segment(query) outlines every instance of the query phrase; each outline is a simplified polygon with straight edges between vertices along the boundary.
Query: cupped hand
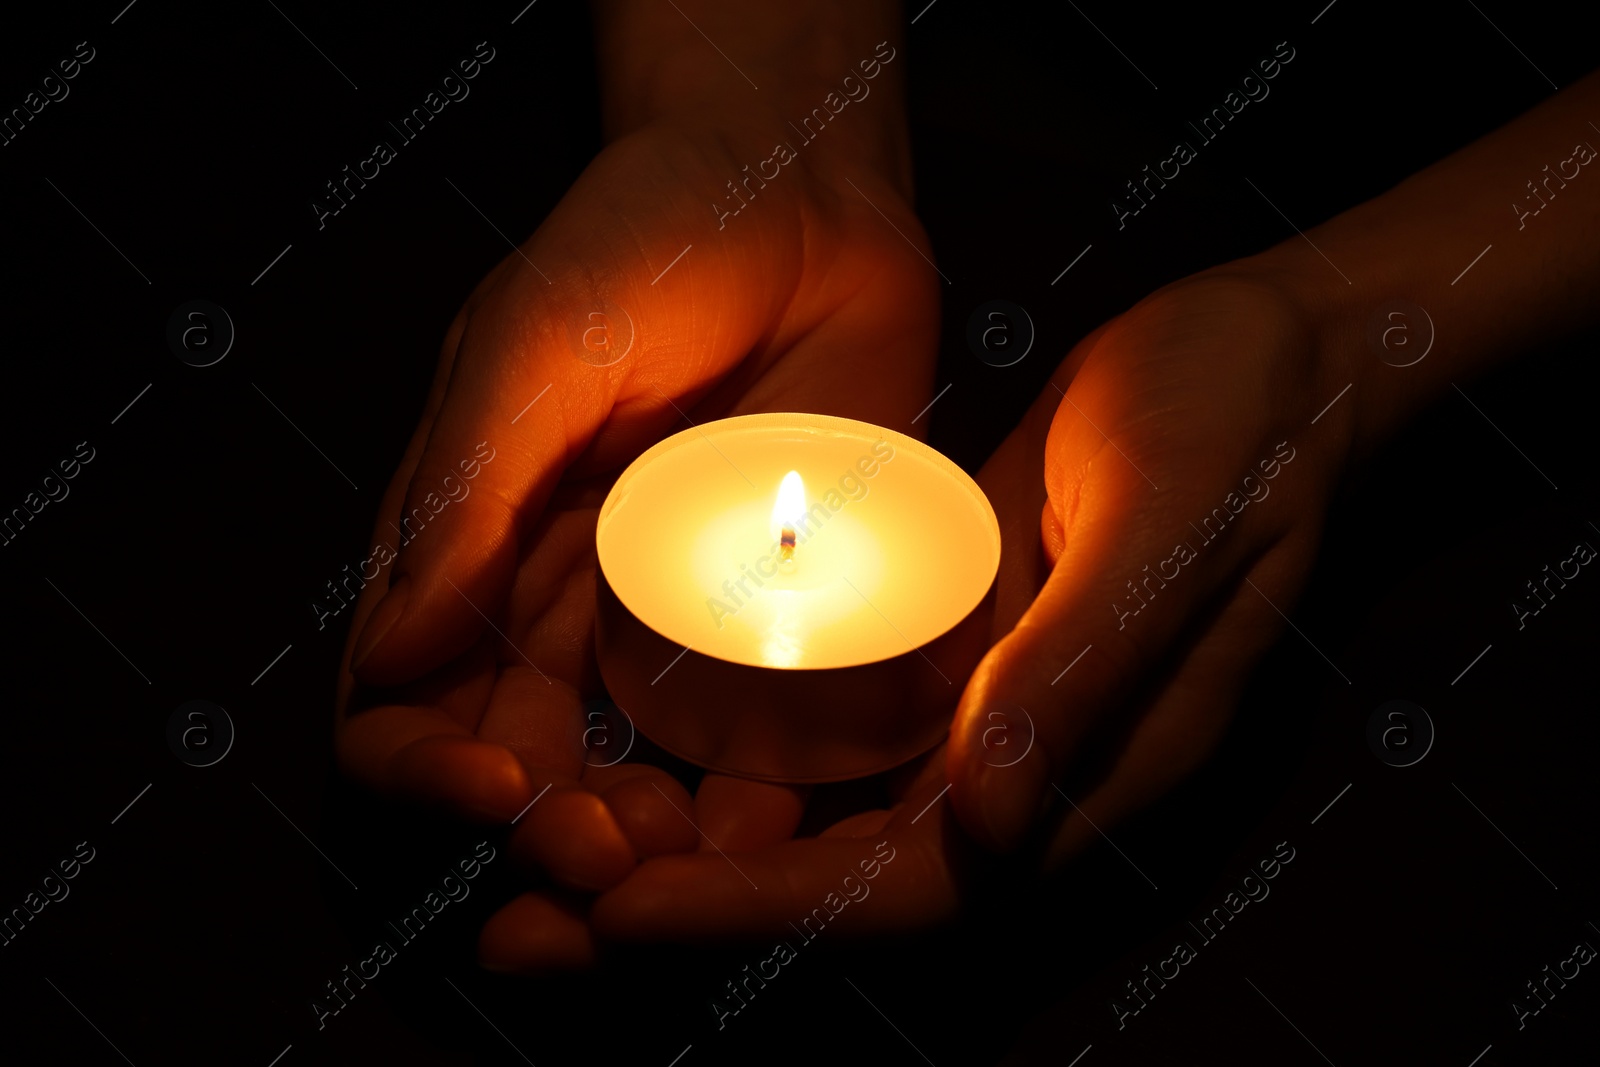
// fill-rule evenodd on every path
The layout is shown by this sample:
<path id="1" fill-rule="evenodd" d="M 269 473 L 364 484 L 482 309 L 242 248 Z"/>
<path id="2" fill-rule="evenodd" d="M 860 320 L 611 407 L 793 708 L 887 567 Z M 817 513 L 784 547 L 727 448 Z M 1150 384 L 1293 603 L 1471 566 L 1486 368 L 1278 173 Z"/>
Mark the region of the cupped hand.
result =
<path id="1" fill-rule="evenodd" d="M 1199 764 L 1219 740 L 1253 664 L 1276 638 L 1313 561 L 1325 513 L 1350 450 L 1353 396 L 1323 412 L 1351 379 L 1311 328 L 1316 316 L 1269 268 L 1246 260 L 1166 287 L 1093 333 L 1071 351 L 1048 387 L 978 476 L 1000 515 L 1005 544 L 994 626 L 995 643 L 966 686 L 943 757 L 926 762 L 897 803 L 851 816 L 815 838 L 790 840 L 746 852 L 709 850 L 650 859 L 597 901 L 589 918 L 600 939 L 688 942 L 793 935 L 793 924 L 819 906 L 841 904 L 846 874 L 864 887 L 861 903 L 840 906 L 836 927 L 859 935 L 918 928 L 949 919 L 994 852 L 1020 852 L 1023 866 L 1054 868 L 1125 816 L 1155 800 Z M 897 855 L 868 886 L 858 868 L 880 842 Z M 533 946 L 521 962 L 535 967 L 543 961 Z"/>
<path id="2" fill-rule="evenodd" d="M 923 258 L 926 239 L 911 210 L 905 170 L 829 155 L 826 145 L 805 146 L 764 184 L 743 185 L 744 164 L 767 155 L 788 128 L 780 116 L 752 109 L 719 119 L 654 121 L 616 140 L 590 165 L 537 231 L 478 286 L 448 332 L 424 414 L 381 505 L 373 540 L 399 550 L 360 595 L 340 681 L 336 754 L 347 774 L 387 795 L 440 805 L 472 819 L 504 823 L 526 811 L 524 856 L 576 889 L 600 890 L 625 877 L 639 857 L 694 845 L 671 808 L 687 813 L 691 798 L 672 777 L 650 767 L 585 768 L 583 700 L 600 689 L 593 660 L 594 530 L 598 507 L 620 467 L 661 437 L 709 419 L 756 411 L 801 410 L 859 418 L 914 434 L 913 418 L 930 397 L 938 322 L 938 277 Z M 747 843 L 790 834 L 794 825 L 763 825 L 764 813 L 744 832 Z M 749 203 L 731 218 L 728 183 L 736 178 Z"/>

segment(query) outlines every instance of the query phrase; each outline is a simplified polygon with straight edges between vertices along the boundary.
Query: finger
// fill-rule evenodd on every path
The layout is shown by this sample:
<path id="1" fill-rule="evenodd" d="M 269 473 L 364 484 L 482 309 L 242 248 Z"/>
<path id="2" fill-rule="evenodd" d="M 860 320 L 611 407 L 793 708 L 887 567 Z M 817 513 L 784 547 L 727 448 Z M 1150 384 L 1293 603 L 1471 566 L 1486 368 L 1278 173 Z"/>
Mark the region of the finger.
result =
<path id="1" fill-rule="evenodd" d="M 502 745 L 532 772 L 550 771 L 576 780 L 582 774 L 584 755 L 582 703 L 570 685 L 554 680 L 531 666 L 515 664 L 503 668 L 497 680 L 477 732 L 480 740 Z"/>
<path id="2" fill-rule="evenodd" d="M 596 552 L 595 535 L 599 510 L 610 483 L 563 484 L 552 502 L 552 509 L 533 526 L 529 546 L 516 574 L 504 625 L 506 633 L 519 635 L 516 645 L 505 639 L 498 644 L 505 662 L 533 666 L 552 678 L 563 679 L 586 691 L 594 690 L 593 668 Z"/>
<path id="3" fill-rule="evenodd" d="M 694 817 L 703 837 L 701 851 L 745 851 L 791 838 L 804 814 L 809 787 L 763 782 L 717 774 L 706 774 L 695 795 Z"/>
<path id="4" fill-rule="evenodd" d="M 1041 549 L 1040 514 L 1049 510 L 1044 474 L 1045 454 L 1051 427 L 1061 402 L 1061 395 L 1048 385 L 978 473 L 977 480 L 995 510 L 1001 532 L 1002 548 L 991 633 L 991 643 L 1009 633 L 1037 596 L 1052 566 Z"/>
<path id="5" fill-rule="evenodd" d="M 542 871 L 559 884 L 575 890 L 602 891 L 619 883 L 636 867 L 635 849 L 602 799 L 574 782 L 551 790 L 532 804 L 511 836 L 508 847 L 513 859 L 525 868 Z"/>
<path id="6" fill-rule="evenodd" d="M 537 525 L 533 548 L 521 565 L 503 625 L 484 633 L 484 641 L 493 647 L 501 669 L 477 730 L 480 739 L 502 743 L 532 770 L 546 770 L 577 778 L 584 772 L 587 731 L 580 689 L 590 683 L 587 664 L 592 657 L 594 598 L 593 558 L 594 512 L 586 509 L 571 513 L 564 508 Z"/>
<path id="7" fill-rule="evenodd" d="M 555 894 L 528 892 L 516 897 L 490 917 L 479 935 L 478 958 L 481 966 L 491 971 L 529 975 L 554 974 L 591 969 L 597 964 L 597 947 L 582 907 L 575 902 Z"/>
<path id="8" fill-rule="evenodd" d="M 1188 653 L 1170 681 L 1138 715 L 1138 721 L 1101 782 L 1081 797 L 1060 796 L 1066 810 L 1046 849 L 1046 867 L 1055 867 L 1093 843 L 1102 833 L 1158 799 L 1185 778 L 1208 757 L 1222 737 L 1253 666 L 1284 630 L 1272 602 L 1289 602 L 1313 550 L 1308 544 L 1284 543 L 1267 556 L 1249 575 L 1257 588 L 1240 582 L 1207 635 Z"/>
<path id="9" fill-rule="evenodd" d="M 365 568 L 360 571 L 362 583 L 345 639 L 337 688 L 336 711 L 339 722 L 343 721 L 356 681 L 349 668 L 358 638 L 372 612 L 387 592 L 399 534 L 397 523 L 407 487 L 421 460 L 427 439 L 443 401 L 458 347 L 466 326 L 468 308 L 464 308 L 453 320 L 442 343 L 440 356 L 418 425 L 413 431 L 397 469 L 387 485 L 379 506 L 372 536 L 373 550 L 367 559 L 379 561 L 379 574 L 368 578 Z M 469 301 L 469 308 L 477 298 L 475 294 Z"/>
<path id="10" fill-rule="evenodd" d="M 989 848 L 1005 852 L 1016 847 L 1047 802 L 1048 784 L 1061 774 L 1090 731 L 1102 726 L 1157 668 L 1174 641 L 1253 543 L 1235 530 L 1212 546 L 1187 517 L 1207 514 L 1237 483 L 1235 471 L 1249 472 L 1253 443 L 1225 435 L 1210 466 L 1182 462 L 1162 444 L 1121 448 L 1101 432 L 1115 434 L 1134 417 L 1120 393 L 1115 361 L 1086 361 L 1055 414 L 1046 451 L 1047 516 L 1060 527 L 1060 551 L 1040 592 L 1015 626 L 985 655 L 964 691 L 954 721 L 947 763 L 955 809 L 964 827 Z M 1020 759 L 990 750 L 997 720 L 1036 737 Z M 1106 332 L 1099 344 L 1118 344 L 1117 334 Z M 1121 434 L 1127 443 L 1152 437 Z"/>
<path id="11" fill-rule="evenodd" d="M 534 797 L 535 783 L 521 763 L 503 747 L 479 741 L 449 715 L 437 708 L 391 705 L 351 717 L 336 736 L 336 753 L 341 769 L 353 779 L 388 797 L 442 805 L 461 817 L 491 823 L 507 823 Z"/>
<path id="12" fill-rule="evenodd" d="M 573 686 L 551 678 L 538 664 L 581 680 L 584 672 L 575 664 L 590 648 L 571 628 L 545 623 L 545 617 L 573 610 L 587 625 L 592 616 L 592 575 L 587 588 L 587 610 L 571 607 L 573 581 L 563 578 L 547 589 L 539 586 L 541 569 L 564 575 L 573 572 L 573 556 L 593 555 L 572 532 L 576 523 L 564 515 L 540 528 L 550 535 L 541 539 L 519 576 L 518 609 L 504 625 L 486 631 L 471 652 L 412 683 L 382 691 L 363 689 L 352 694 L 353 712 L 338 737 L 341 761 L 355 777 L 401 798 L 438 802 L 472 818 L 505 822 L 519 814 L 539 788 L 554 778 L 575 779 L 583 769 L 583 725 L 581 707 Z M 422 708 L 436 708 L 481 741 L 497 743 L 513 755 L 527 773 L 525 783 L 510 771 L 503 755 L 473 746 L 420 746 L 438 757 L 424 764 L 412 760 L 405 769 L 387 770 L 381 764 L 413 743 L 441 734 L 459 734 Z M 508 631 L 521 635 L 515 644 L 507 636 Z M 376 698 L 378 706 L 362 707 Z"/>
<path id="13" fill-rule="evenodd" d="M 699 829 L 684 814 L 694 810 L 694 802 L 688 790 L 675 778 L 660 768 L 634 764 L 638 772 L 626 776 L 600 790 L 600 795 L 639 859 L 673 853 L 693 852 L 703 841 Z M 585 786 L 592 789 L 596 786 L 586 777 Z"/>
<path id="14" fill-rule="evenodd" d="M 442 806 L 470 820 L 503 823 L 514 818 L 552 775 L 576 778 L 576 766 L 561 767 L 556 761 L 521 759 L 522 771 L 513 765 L 521 754 L 484 741 L 480 728 L 487 707 L 508 688 L 504 678 L 496 678 L 493 652 L 483 643 L 426 678 L 391 691 L 356 691 L 350 712 L 336 733 L 336 752 L 342 769 L 353 778 L 394 799 Z"/>
<path id="15" fill-rule="evenodd" d="M 714 852 L 660 857 L 643 863 L 624 883 L 597 899 L 590 915 L 596 935 L 605 940 L 698 944 L 778 937 L 797 949 L 827 927 L 832 937 L 919 930 L 947 920 L 955 914 L 970 858 L 960 837 L 944 819 L 940 801 L 919 820 L 918 814 L 942 789 L 931 786 L 910 797 L 876 838 L 826 837 L 786 841 L 754 852 L 723 855 Z"/>
<path id="16" fill-rule="evenodd" d="M 374 549 L 367 559 L 381 561 L 379 573 L 369 578 L 364 567 L 360 569 L 361 586 L 344 644 L 336 694 L 335 756 L 345 774 L 375 790 L 398 798 L 423 801 L 439 798 L 442 784 L 463 783 L 466 791 L 443 801 L 465 817 L 505 821 L 527 802 L 528 782 L 498 752 L 466 744 L 478 722 L 493 683 L 493 655 L 478 656 L 469 664 L 410 686 L 400 693 L 379 693 L 359 687 L 349 667 L 357 636 L 386 590 L 393 543 L 389 530 L 398 516 L 406 485 L 421 459 L 428 432 L 444 396 L 449 373 L 466 320 L 465 312 L 458 315 L 447 333 L 421 420 L 381 501 L 372 538 Z M 395 757 L 419 741 L 441 738 L 440 744 L 419 747 L 398 766 Z M 428 773 L 430 753 L 437 773 Z"/>

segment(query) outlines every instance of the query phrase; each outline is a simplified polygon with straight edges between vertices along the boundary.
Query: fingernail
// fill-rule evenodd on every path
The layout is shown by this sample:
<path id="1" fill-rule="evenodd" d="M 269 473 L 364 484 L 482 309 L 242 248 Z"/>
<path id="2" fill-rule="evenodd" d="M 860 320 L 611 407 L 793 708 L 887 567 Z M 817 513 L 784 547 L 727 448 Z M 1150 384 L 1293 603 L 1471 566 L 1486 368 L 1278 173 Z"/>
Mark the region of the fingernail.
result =
<path id="1" fill-rule="evenodd" d="M 351 663 L 351 673 L 356 673 L 377 648 L 404 613 L 408 600 L 410 583 L 409 575 L 401 575 L 392 585 L 369 617 L 356 644 Z"/>
<path id="2" fill-rule="evenodd" d="M 1013 765 L 1002 767 L 985 767 L 979 783 L 978 798 L 980 815 L 993 845 L 1003 851 L 1009 851 L 1019 846 L 1040 811 L 1044 792 L 1049 786 L 1048 764 L 1039 751 L 1035 750 Z"/>

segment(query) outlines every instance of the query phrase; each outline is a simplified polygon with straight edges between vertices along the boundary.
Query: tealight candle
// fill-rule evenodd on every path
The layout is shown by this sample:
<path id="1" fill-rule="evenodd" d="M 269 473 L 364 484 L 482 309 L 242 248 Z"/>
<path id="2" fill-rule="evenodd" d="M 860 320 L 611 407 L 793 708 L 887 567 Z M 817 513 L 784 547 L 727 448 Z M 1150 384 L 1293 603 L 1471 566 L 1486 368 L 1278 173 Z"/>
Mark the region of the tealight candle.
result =
<path id="1" fill-rule="evenodd" d="M 939 743 L 964 680 L 985 648 L 985 613 L 977 610 L 993 592 L 1000 556 L 999 524 L 985 495 L 966 473 L 931 447 L 893 431 L 838 417 L 786 413 L 742 416 L 701 425 L 669 437 L 642 454 L 617 478 L 597 522 L 597 656 L 608 692 L 644 735 L 674 755 L 719 772 L 775 781 L 827 781 L 867 775 L 896 765 Z"/>

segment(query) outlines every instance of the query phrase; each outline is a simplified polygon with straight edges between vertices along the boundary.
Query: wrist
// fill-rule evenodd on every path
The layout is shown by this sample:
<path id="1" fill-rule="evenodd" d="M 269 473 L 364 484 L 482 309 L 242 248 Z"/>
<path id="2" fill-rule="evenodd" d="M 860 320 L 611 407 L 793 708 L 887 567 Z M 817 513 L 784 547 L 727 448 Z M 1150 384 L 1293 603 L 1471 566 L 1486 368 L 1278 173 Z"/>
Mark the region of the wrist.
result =
<path id="1" fill-rule="evenodd" d="M 1298 237 L 1218 269 L 1242 274 L 1277 293 L 1301 325 L 1300 335 L 1315 368 L 1318 392 L 1308 414 L 1318 435 L 1331 437 L 1342 465 L 1359 465 L 1377 452 L 1436 393 L 1431 380 L 1406 377 L 1406 365 L 1422 359 L 1433 343 L 1433 325 L 1426 311 L 1408 301 L 1398 300 L 1392 288 L 1375 291 L 1361 278 L 1347 277 L 1304 239 Z"/>
<path id="2" fill-rule="evenodd" d="M 754 20 L 717 0 L 677 0 L 676 5 L 620 0 L 604 0 L 596 5 L 604 134 L 608 142 L 647 125 L 665 125 L 712 135 L 754 171 L 773 155 L 803 157 L 808 168 L 823 173 L 843 167 L 854 173 L 875 172 L 892 182 L 908 199 L 911 193 L 909 133 L 905 115 L 904 56 L 897 8 L 883 4 L 813 3 L 793 9 L 772 8 Z"/>
<path id="3" fill-rule="evenodd" d="M 1326 419 L 1348 405 L 1350 458 L 1357 462 L 1368 459 L 1414 417 L 1457 386 L 1516 355 L 1595 324 L 1594 292 L 1600 283 L 1600 204 L 1583 170 L 1598 157 L 1591 117 L 1600 99 L 1600 71 L 1595 71 L 1515 121 L 1409 177 L 1390 190 L 1276 246 L 1228 267 L 1265 279 L 1301 311 L 1323 367 L 1350 391 Z"/>

